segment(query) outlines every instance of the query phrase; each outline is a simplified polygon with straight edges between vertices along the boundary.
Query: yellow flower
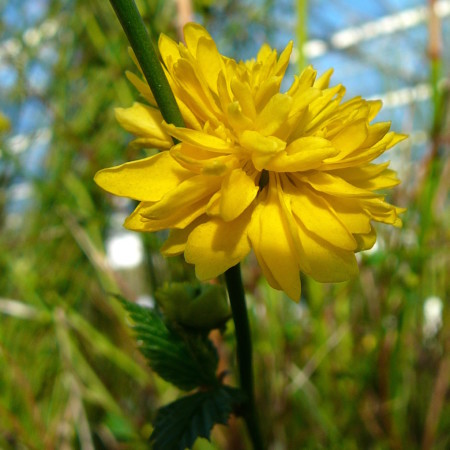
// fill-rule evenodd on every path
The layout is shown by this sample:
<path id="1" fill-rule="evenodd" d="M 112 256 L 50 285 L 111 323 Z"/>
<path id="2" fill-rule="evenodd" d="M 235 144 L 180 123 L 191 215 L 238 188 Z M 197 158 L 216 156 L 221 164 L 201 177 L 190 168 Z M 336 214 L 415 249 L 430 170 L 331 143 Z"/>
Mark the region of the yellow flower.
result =
<path id="1" fill-rule="evenodd" d="M 184 253 L 186 261 L 195 265 L 197 277 L 201 280 L 212 279 L 244 259 L 252 248 L 270 285 L 287 293 L 292 299 L 300 300 L 300 271 L 321 282 L 337 282 L 346 280 L 358 273 L 355 252 L 372 247 L 376 239 L 372 221 L 400 226 L 400 209 L 385 202 L 384 196 L 376 191 L 391 188 L 399 183 L 395 173 L 387 168 L 389 163 L 373 164 L 373 160 L 406 137 L 389 131 L 390 123 L 371 123 L 381 107 L 381 101 L 367 101 L 358 97 L 342 103 L 345 90 L 341 85 L 329 87 L 332 70 L 317 78 L 314 68 L 306 68 L 286 92 L 280 93 L 280 86 L 289 61 L 292 43 L 277 58 L 277 52 L 264 45 L 255 60 L 237 62 L 221 55 L 210 35 L 200 25 L 188 24 L 184 29 L 186 45 L 176 43 L 162 34 L 159 48 L 169 81 L 186 124 L 186 128 L 178 128 L 164 122 L 147 84 L 134 74 L 126 74 L 149 104 L 136 103 L 130 108 L 116 110 L 117 118 L 123 127 L 137 136 L 135 145 L 166 150 L 147 158 L 98 172 L 94 180 L 108 192 L 138 200 L 140 204 L 125 222 L 127 229 L 149 232 L 170 229 L 170 234 L 162 249 L 163 254 L 169 256 Z"/>

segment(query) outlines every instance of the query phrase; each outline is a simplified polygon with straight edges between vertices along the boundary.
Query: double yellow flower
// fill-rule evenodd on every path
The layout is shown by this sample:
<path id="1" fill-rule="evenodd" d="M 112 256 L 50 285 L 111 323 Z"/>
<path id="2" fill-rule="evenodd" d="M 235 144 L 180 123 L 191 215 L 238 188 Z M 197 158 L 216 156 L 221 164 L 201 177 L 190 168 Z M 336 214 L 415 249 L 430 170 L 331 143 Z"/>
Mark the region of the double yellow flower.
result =
<path id="1" fill-rule="evenodd" d="M 178 128 L 164 122 L 148 85 L 133 73 L 126 74 L 148 103 L 136 103 L 130 108 L 116 110 L 117 119 L 125 129 L 136 135 L 135 145 L 163 150 L 154 156 L 100 171 L 94 179 L 107 192 L 141 201 L 124 224 L 128 229 L 149 232 L 170 229 L 170 234 L 162 249 L 163 254 L 169 256 L 184 253 L 186 261 L 195 265 L 196 275 L 201 280 L 214 278 L 244 259 L 252 248 L 270 286 L 285 291 L 293 300 L 299 300 L 301 291 L 300 271 L 321 282 L 345 281 L 358 273 L 355 252 L 371 248 L 377 239 L 372 221 L 400 226 L 400 208 L 388 204 L 377 191 L 391 188 L 400 182 L 387 163 L 375 164 L 371 161 L 406 137 L 389 131 L 390 123 L 371 123 L 381 107 L 381 102 L 356 98 L 342 103 L 345 90 L 341 85 L 329 87 L 331 70 L 319 77 L 311 67 L 306 68 L 285 93 L 279 91 L 289 61 L 292 43 L 277 58 L 277 52 L 264 45 L 255 60 L 237 62 L 221 55 L 209 33 L 198 24 L 189 24 L 184 28 L 186 45 L 176 43 L 166 36 L 160 36 L 159 48 L 168 79 L 186 124 L 186 128 Z"/>

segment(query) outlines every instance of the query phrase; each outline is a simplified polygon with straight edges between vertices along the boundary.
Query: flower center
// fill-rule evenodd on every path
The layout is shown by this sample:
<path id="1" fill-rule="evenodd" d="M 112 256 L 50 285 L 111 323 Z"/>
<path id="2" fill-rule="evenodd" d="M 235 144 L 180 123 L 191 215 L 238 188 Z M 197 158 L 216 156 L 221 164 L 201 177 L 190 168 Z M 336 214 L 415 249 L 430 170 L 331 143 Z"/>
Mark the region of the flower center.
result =
<path id="1" fill-rule="evenodd" d="M 262 191 L 269 181 L 269 173 L 267 170 L 263 169 L 260 176 L 259 183 L 259 191 Z"/>

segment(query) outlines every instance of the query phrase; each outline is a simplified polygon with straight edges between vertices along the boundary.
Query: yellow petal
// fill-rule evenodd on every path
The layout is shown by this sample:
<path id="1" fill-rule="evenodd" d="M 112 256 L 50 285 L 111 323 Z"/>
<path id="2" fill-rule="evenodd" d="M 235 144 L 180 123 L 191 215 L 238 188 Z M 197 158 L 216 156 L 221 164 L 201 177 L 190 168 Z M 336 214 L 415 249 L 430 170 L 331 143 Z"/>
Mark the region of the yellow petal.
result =
<path id="1" fill-rule="evenodd" d="M 167 69 L 171 72 L 174 64 L 181 58 L 179 48 L 175 41 L 170 38 L 164 34 L 161 34 L 159 38 L 158 45 L 161 57 Z"/>
<path id="2" fill-rule="evenodd" d="M 164 129 L 172 136 L 181 141 L 204 148 L 208 150 L 222 153 L 230 151 L 232 148 L 232 144 L 212 135 L 200 131 L 184 128 L 176 127 L 172 124 L 163 123 Z"/>
<path id="3" fill-rule="evenodd" d="M 265 169 L 278 172 L 288 172 L 305 171 L 317 168 L 321 165 L 324 159 L 328 158 L 337 152 L 335 148 L 331 146 L 329 141 L 325 139 L 317 137 L 304 137 L 296 140 L 289 144 L 286 150 L 278 153 L 265 164 Z"/>
<path id="4" fill-rule="evenodd" d="M 170 230 L 168 238 L 164 243 L 161 248 L 161 252 L 165 257 L 175 256 L 183 253 L 184 252 L 189 235 L 193 230 L 197 226 L 204 222 L 206 220 L 203 218 L 199 218 L 186 227 L 182 229 L 172 229 Z"/>
<path id="5" fill-rule="evenodd" d="M 329 87 L 329 83 L 332 75 L 333 74 L 333 70 L 334 69 L 330 68 L 319 77 L 314 83 L 314 87 L 318 88 L 319 89 L 325 89 Z"/>
<path id="6" fill-rule="evenodd" d="M 390 128 L 390 122 L 382 122 L 374 124 L 368 127 L 368 135 L 366 140 L 363 144 L 363 148 L 368 148 L 374 145 L 378 142 L 382 140 L 383 138 L 388 132 Z"/>
<path id="7" fill-rule="evenodd" d="M 218 76 L 221 71 L 224 70 L 224 64 L 222 58 L 217 49 L 215 42 L 210 38 L 203 37 L 199 39 L 197 49 L 197 60 L 200 71 L 203 75 L 210 89 L 217 94 L 217 88 Z"/>
<path id="8" fill-rule="evenodd" d="M 230 222 L 225 222 L 218 218 L 210 220 L 198 226 L 190 233 L 185 250 L 185 258 L 188 263 L 194 264 L 197 277 L 201 280 L 207 280 L 216 277 L 241 261 L 250 252 L 250 246 L 247 235 L 247 228 L 251 215 L 251 211 L 249 208 L 245 213 L 241 215 L 236 219 Z"/>
<path id="9" fill-rule="evenodd" d="M 401 228 L 402 223 L 400 217 L 399 219 L 399 214 L 403 213 L 405 210 L 401 208 L 398 208 L 386 202 L 381 198 L 375 198 L 371 199 L 364 199 L 362 202 L 367 212 L 373 220 L 380 222 L 390 224 Z"/>
<path id="10" fill-rule="evenodd" d="M 369 117 L 369 121 L 371 121 L 375 118 L 382 106 L 382 102 L 379 100 L 370 100 L 372 101 L 367 101 L 367 103 L 369 107 L 369 114 L 368 119 Z"/>
<path id="11" fill-rule="evenodd" d="M 326 89 L 321 92 L 322 95 L 315 100 L 310 106 L 309 111 L 311 120 L 308 128 L 313 128 L 317 123 L 321 122 L 324 118 L 328 114 L 330 110 L 335 110 L 338 106 L 339 102 L 334 102 L 333 99 L 337 97 L 338 99 L 342 97 L 345 90 L 342 85 L 337 85 L 333 87 Z"/>
<path id="12" fill-rule="evenodd" d="M 202 125 L 200 121 L 191 109 L 185 102 L 181 100 L 180 96 L 177 96 L 176 100 L 181 113 L 185 123 L 185 127 L 197 130 L 202 130 Z"/>
<path id="13" fill-rule="evenodd" d="M 306 186 L 296 188 L 293 186 L 288 189 L 283 190 L 291 195 L 289 195 L 292 211 L 298 220 L 313 234 L 329 242 L 336 247 L 351 251 L 357 248 L 356 242 L 352 235 L 336 214 L 322 197 L 316 194 Z"/>
<path id="14" fill-rule="evenodd" d="M 211 152 L 203 148 L 183 142 L 171 148 L 170 153 L 182 166 L 191 171 L 199 174 L 202 173 L 212 175 L 221 175 L 232 168 L 235 164 L 235 158 L 231 155 L 225 155 L 223 156 L 217 153 Z"/>
<path id="15" fill-rule="evenodd" d="M 332 245 L 328 242 L 314 235 L 299 221 L 297 221 L 299 228 L 299 235 L 304 253 L 302 257 L 307 261 L 309 268 L 303 271 L 319 282 L 339 282 L 348 280 L 357 275 L 358 271 L 357 263 L 353 251 L 349 251 L 337 248 Z"/>
<path id="16" fill-rule="evenodd" d="M 231 97 L 232 93 L 230 90 L 226 79 L 225 72 L 219 72 L 217 83 L 217 91 L 220 104 L 223 111 L 227 110 L 228 106 L 232 101 Z"/>
<path id="17" fill-rule="evenodd" d="M 337 158 L 333 158 L 325 161 L 321 168 L 325 170 L 330 169 L 334 169 L 357 166 L 371 162 L 387 150 L 408 137 L 406 135 L 398 134 L 393 132 L 389 132 L 375 145 L 373 147 L 365 149 L 364 148 L 358 149 L 341 161 L 333 162 Z"/>
<path id="18" fill-rule="evenodd" d="M 373 226 L 371 230 L 369 233 L 363 234 L 357 234 L 356 233 L 355 238 L 358 244 L 358 248 L 357 251 L 359 251 L 368 250 L 372 248 L 376 241 L 376 237 L 377 237 L 374 227 Z"/>
<path id="19" fill-rule="evenodd" d="M 251 203 L 257 195 L 259 188 L 255 183 L 254 179 L 250 178 L 242 169 L 236 169 L 231 171 L 223 180 L 221 188 L 220 215 L 222 219 L 227 222 L 233 220 L 241 214 Z"/>
<path id="20" fill-rule="evenodd" d="M 132 72 L 126 70 L 125 74 L 128 79 L 148 102 L 155 107 L 157 104 L 155 99 L 147 82 L 142 80 L 142 79 Z"/>
<path id="21" fill-rule="evenodd" d="M 300 96 L 304 91 L 313 86 L 317 73 L 317 71 L 310 65 L 301 72 L 300 76 L 296 76 L 293 83 L 287 93 L 292 96 L 296 96 L 296 95 Z"/>
<path id="22" fill-rule="evenodd" d="M 342 128 L 340 132 L 331 140 L 332 144 L 340 151 L 340 157 L 350 154 L 351 152 L 360 147 L 362 143 L 366 140 L 368 134 L 366 125 L 367 121 L 365 119 L 361 119 L 351 123 Z"/>
<path id="23" fill-rule="evenodd" d="M 367 234 L 371 231 L 370 217 L 365 210 L 361 200 L 353 198 L 342 198 L 323 195 L 322 197 L 327 203 L 330 208 L 335 212 L 339 219 L 350 232 L 354 234 L 356 233 Z"/>
<path id="24" fill-rule="evenodd" d="M 182 229 L 188 226 L 194 221 L 205 213 L 206 209 L 206 205 L 202 198 L 199 200 L 185 204 L 176 209 L 169 211 L 165 215 L 161 214 L 155 217 L 154 208 L 154 204 L 142 202 L 131 216 L 125 221 L 124 226 L 129 229 L 139 231 L 148 231 L 152 232 L 172 228 L 178 228 Z M 134 214 L 139 214 L 138 219 Z"/>
<path id="25" fill-rule="evenodd" d="M 242 81 L 236 77 L 231 80 L 231 89 L 235 97 L 242 109 L 243 114 L 249 119 L 254 120 L 256 116 L 256 111 L 252 92 L 250 87 L 248 83 Z"/>
<path id="26" fill-rule="evenodd" d="M 267 79 L 263 79 L 262 83 L 258 86 L 258 90 L 256 91 L 255 100 L 255 106 L 257 111 L 261 111 L 270 99 L 279 92 L 280 85 L 281 83 L 282 77 L 278 76 L 273 76 Z"/>
<path id="27" fill-rule="evenodd" d="M 196 23 L 191 22 L 184 25 L 183 32 L 184 36 L 187 47 L 195 57 L 197 54 L 197 50 L 199 42 L 203 37 L 206 40 L 213 41 L 212 38 L 206 29 L 200 25 Z"/>
<path id="28" fill-rule="evenodd" d="M 277 132 L 282 128 L 286 121 L 291 109 L 293 101 L 291 97 L 285 94 L 276 94 L 270 99 L 256 119 L 255 125 L 257 130 L 264 136 L 270 136 L 272 135 L 277 136 Z"/>
<path id="29" fill-rule="evenodd" d="M 142 219 L 140 212 L 142 208 L 150 203 L 141 202 L 124 222 L 124 227 L 132 231 L 147 232 L 151 231 L 146 226 Z"/>
<path id="30" fill-rule="evenodd" d="M 179 165 L 171 156 L 169 152 L 162 152 L 151 157 L 110 168 L 104 169 L 96 173 L 94 180 L 103 189 L 115 195 L 132 198 L 137 200 L 153 202 L 160 200 L 166 193 L 174 189 L 183 181 L 192 176 L 192 173 Z"/>
<path id="31" fill-rule="evenodd" d="M 142 69 L 138 61 L 133 49 L 130 47 L 128 47 L 127 50 L 128 54 L 132 60 L 135 65 L 143 76 L 144 76 L 142 70 Z"/>
<path id="32" fill-rule="evenodd" d="M 274 278 L 270 270 L 259 251 L 259 247 L 252 245 L 254 253 L 265 278 L 266 278 L 268 282 L 271 287 L 278 290 L 283 290 Z M 260 203 L 255 209 L 252 216 L 251 223 L 249 227 L 249 236 L 253 235 L 255 240 L 258 240 L 261 234 L 261 227 L 260 214 L 263 208 L 263 207 Z"/>
<path id="33" fill-rule="evenodd" d="M 171 137 L 166 133 L 161 124 L 163 120 L 160 110 L 135 102 L 131 108 L 116 108 L 115 111 L 116 118 L 122 127 L 126 130 L 140 137 L 150 138 L 155 138 L 156 141 L 165 143 L 163 148 L 170 148 L 173 144 Z"/>
<path id="34" fill-rule="evenodd" d="M 206 212 L 209 216 L 214 217 L 219 217 L 220 215 L 220 206 L 221 192 L 219 191 L 214 194 L 211 197 L 207 205 Z"/>
<path id="35" fill-rule="evenodd" d="M 162 149 L 167 148 L 167 141 L 157 140 L 159 139 L 153 138 L 142 137 L 140 138 L 135 139 L 129 143 L 129 147 L 134 150 L 139 149 L 145 148 L 146 149 Z"/>
<path id="36" fill-rule="evenodd" d="M 300 270 L 294 241 L 291 235 L 291 231 L 284 214 L 277 195 L 276 187 L 272 187 L 266 201 L 261 205 L 259 214 L 255 216 L 255 220 L 259 220 L 259 224 L 249 229 L 249 237 L 256 254 L 258 258 L 263 260 L 262 268 L 264 265 L 270 272 L 271 276 L 286 294 L 295 301 L 299 301 L 301 289 L 300 276 Z"/>
<path id="37" fill-rule="evenodd" d="M 400 182 L 395 171 L 389 169 L 385 169 L 380 175 L 366 180 L 355 181 L 354 184 L 360 188 L 369 190 L 373 191 L 386 189 L 391 188 L 398 185 Z"/>
<path id="38" fill-rule="evenodd" d="M 265 62 L 268 58 L 272 56 L 274 52 L 273 51 L 270 46 L 266 43 L 264 43 L 258 52 L 257 57 L 257 61 Z"/>
<path id="39" fill-rule="evenodd" d="M 290 41 L 287 45 L 286 47 L 281 54 L 277 62 L 274 70 L 274 74 L 278 76 L 284 76 L 286 70 L 289 63 L 290 58 L 293 46 L 293 41 Z"/>
<path id="40" fill-rule="evenodd" d="M 393 187 L 399 184 L 400 182 L 395 171 L 387 169 L 389 162 L 381 164 L 368 164 L 364 166 L 352 167 L 333 171 L 333 175 L 336 175 L 344 179 L 359 188 L 374 191 Z"/>
<path id="41" fill-rule="evenodd" d="M 246 130 L 240 135 L 240 144 L 245 148 L 250 151 L 252 160 L 257 170 L 263 170 L 268 161 L 277 153 L 285 149 L 286 143 L 278 138 L 272 136 L 266 137 L 256 131 Z"/>
<path id="42" fill-rule="evenodd" d="M 295 176 L 302 181 L 312 186 L 317 191 L 336 196 L 345 197 L 376 197 L 373 193 L 364 189 L 361 189 L 347 182 L 341 178 L 325 172 L 318 171 L 314 171 L 305 175 L 298 173 Z"/>
<path id="43" fill-rule="evenodd" d="M 230 126 L 239 133 L 248 130 L 254 130 L 254 124 L 243 112 L 240 105 L 237 101 L 235 102 L 229 103 L 226 110 L 227 114 L 227 118 Z"/>
<path id="44" fill-rule="evenodd" d="M 386 170 L 389 165 L 389 161 L 381 164 L 369 164 L 362 166 L 346 168 L 341 169 L 333 170 L 333 174 L 334 174 L 352 183 L 369 179 L 376 177 Z"/>
<path id="45" fill-rule="evenodd" d="M 178 209 L 187 207 L 191 204 L 201 201 L 205 204 L 205 209 L 211 195 L 219 189 L 221 181 L 220 177 L 205 175 L 196 175 L 187 179 L 170 191 L 160 200 L 147 208 L 144 215 L 150 219 L 161 220 L 175 213 Z"/>

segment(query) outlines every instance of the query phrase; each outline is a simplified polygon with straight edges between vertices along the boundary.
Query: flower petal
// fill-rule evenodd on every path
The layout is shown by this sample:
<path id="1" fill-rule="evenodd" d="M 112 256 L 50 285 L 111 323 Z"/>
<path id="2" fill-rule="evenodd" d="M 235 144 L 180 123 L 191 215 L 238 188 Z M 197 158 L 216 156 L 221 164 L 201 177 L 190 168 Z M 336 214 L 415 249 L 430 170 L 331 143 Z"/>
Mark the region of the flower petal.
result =
<path id="1" fill-rule="evenodd" d="M 206 29 L 200 25 L 192 22 L 189 22 L 184 26 L 183 31 L 184 36 L 187 47 L 194 56 L 197 56 L 197 52 L 199 43 L 202 39 L 213 41 L 212 37 L 210 35 Z"/>
<path id="2" fill-rule="evenodd" d="M 255 125 L 257 130 L 264 136 L 277 136 L 278 131 L 283 128 L 291 110 L 293 101 L 291 97 L 286 94 L 277 93 L 267 103 L 256 119 Z"/>
<path id="3" fill-rule="evenodd" d="M 372 192 L 356 187 L 337 176 L 335 176 L 329 173 L 319 171 L 315 171 L 306 175 L 299 173 L 295 175 L 301 181 L 313 186 L 312 187 L 317 191 L 341 197 L 377 197 Z"/>
<path id="4" fill-rule="evenodd" d="M 237 77 L 234 77 L 231 81 L 231 89 L 235 97 L 242 109 L 243 114 L 249 119 L 254 120 L 256 117 L 256 110 L 253 95 L 249 83 L 242 81 Z"/>
<path id="5" fill-rule="evenodd" d="M 380 190 L 393 187 L 399 184 L 400 182 L 395 171 L 388 169 L 389 162 L 381 164 L 369 164 L 362 166 L 352 167 L 334 170 L 332 175 L 336 175 L 352 184 L 358 188 L 373 191 Z"/>
<path id="6" fill-rule="evenodd" d="M 163 118 L 159 110 L 142 104 L 137 102 L 135 102 L 131 108 L 116 108 L 115 111 L 116 118 L 123 128 L 137 136 L 155 140 L 160 146 L 163 142 L 163 146 L 158 148 L 170 148 L 173 144 L 172 139 L 162 127 Z"/>
<path id="7" fill-rule="evenodd" d="M 265 164 L 264 169 L 279 172 L 287 172 L 306 171 L 320 167 L 324 159 L 328 158 L 332 155 L 336 154 L 337 150 L 332 146 L 328 140 L 317 137 L 302 137 L 289 144 L 286 150 L 278 153 Z"/>
<path id="8" fill-rule="evenodd" d="M 370 216 L 365 210 L 361 200 L 350 198 L 339 198 L 334 196 L 322 195 L 322 199 L 327 202 L 329 208 L 333 210 L 347 229 L 353 234 L 357 233 L 366 234 L 371 231 Z"/>
<path id="9" fill-rule="evenodd" d="M 333 137 L 331 141 L 334 146 L 339 150 L 341 156 L 349 154 L 361 146 L 361 145 L 366 139 L 368 135 L 366 123 L 367 123 L 367 119 L 362 119 L 351 123 L 342 128 L 337 135 Z"/>
<path id="10" fill-rule="evenodd" d="M 146 81 L 144 81 L 132 72 L 126 71 L 125 73 L 127 78 L 135 87 L 140 93 L 152 106 L 156 107 L 157 103 L 149 86 Z"/>
<path id="11" fill-rule="evenodd" d="M 362 251 L 371 249 L 374 245 L 377 237 L 375 228 L 373 226 L 371 230 L 369 233 L 363 234 L 357 234 L 356 233 L 355 238 L 358 244 L 358 248 L 357 251 Z"/>
<path id="12" fill-rule="evenodd" d="M 274 74 L 278 76 L 284 76 L 284 75 L 289 63 L 291 54 L 292 52 L 293 45 L 293 41 L 290 41 L 282 52 L 275 66 L 274 70 Z"/>
<path id="13" fill-rule="evenodd" d="M 231 222 L 225 222 L 218 218 L 209 220 L 195 228 L 190 234 L 188 238 L 185 250 L 185 258 L 188 263 L 194 264 L 197 277 L 201 280 L 207 280 L 216 277 L 241 261 L 250 252 L 250 246 L 247 235 L 247 229 L 252 212 L 249 208 L 246 212 Z"/>
<path id="14" fill-rule="evenodd" d="M 240 135 L 240 143 L 243 147 L 251 152 L 251 157 L 255 167 L 258 170 L 263 170 L 268 161 L 280 151 L 284 150 L 286 143 L 278 138 L 272 136 L 266 137 L 256 131 L 246 130 Z"/>
<path id="15" fill-rule="evenodd" d="M 161 252 L 165 257 L 175 256 L 183 253 L 185 249 L 189 235 L 193 230 L 194 228 L 198 226 L 206 220 L 205 217 L 200 217 L 194 221 L 186 227 L 182 229 L 170 229 L 169 235 L 167 239 L 164 243 L 161 248 Z"/>
<path id="16" fill-rule="evenodd" d="M 219 189 L 221 181 L 221 177 L 205 175 L 196 175 L 187 179 L 170 191 L 160 200 L 147 208 L 146 207 L 145 216 L 150 219 L 161 220 L 172 215 L 178 210 L 200 201 L 205 204 L 205 209 L 211 195 Z"/>
<path id="17" fill-rule="evenodd" d="M 181 141 L 204 148 L 211 151 L 225 152 L 229 152 L 232 148 L 231 144 L 215 136 L 200 131 L 184 128 L 176 127 L 172 124 L 163 123 L 164 129 L 172 136 Z"/>
<path id="18" fill-rule="evenodd" d="M 270 190 L 266 200 L 258 206 L 259 211 L 251 221 L 260 221 L 254 226 L 250 227 L 249 232 L 249 237 L 258 260 L 263 259 L 262 267 L 266 266 L 270 273 L 268 279 L 273 278 L 280 287 L 292 300 L 299 301 L 301 292 L 300 273 L 299 263 L 296 252 L 297 250 L 291 234 L 291 230 L 287 221 L 278 197 L 276 184 L 274 187 L 273 176 L 269 182 Z"/>
<path id="19" fill-rule="evenodd" d="M 201 173 L 211 175 L 221 175 L 228 171 L 236 165 L 236 158 L 232 155 L 229 154 L 225 155 L 218 154 L 197 146 L 191 145 L 185 142 L 183 142 L 170 149 L 170 152 L 174 159 L 178 161 L 180 165 L 193 172 L 199 174 Z"/>
<path id="20" fill-rule="evenodd" d="M 169 152 L 162 152 L 151 157 L 132 162 L 127 163 L 114 167 L 101 170 L 94 177 L 95 182 L 103 189 L 115 195 L 126 197 L 142 201 L 155 202 L 159 200 L 168 192 L 175 188 L 183 181 L 192 176 L 192 173 L 179 165 L 171 156 Z"/>
<path id="21" fill-rule="evenodd" d="M 161 34 L 159 38 L 158 45 L 159 51 L 162 59 L 167 69 L 171 72 L 174 64 L 180 59 L 180 55 L 179 46 L 170 38 L 166 34 Z"/>
<path id="22" fill-rule="evenodd" d="M 171 211 L 166 214 L 155 218 L 153 207 L 156 204 L 141 203 L 134 212 L 139 214 L 139 223 L 137 223 L 137 217 L 131 216 L 125 221 L 124 226 L 129 229 L 140 231 L 149 231 L 153 232 L 173 228 L 178 228 L 182 229 L 188 226 L 194 221 L 206 212 L 206 203 L 202 199 L 197 200 L 197 201 L 186 204 L 179 208 Z"/>
<path id="23" fill-rule="evenodd" d="M 221 190 L 220 215 L 223 220 L 227 222 L 233 220 L 241 214 L 251 203 L 257 195 L 259 188 L 255 183 L 255 180 L 250 177 L 241 169 L 236 169 L 229 172 L 222 182 Z"/>
<path id="24" fill-rule="evenodd" d="M 322 90 L 328 88 L 331 77 L 333 73 L 333 68 L 329 69 L 325 72 L 317 79 L 314 82 L 314 87 L 315 87 Z"/>
<path id="25" fill-rule="evenodd" d="M 336 247 L 352 251 L 356 249 L 357 245 L 355 239 L 347 228 L 339 219 L 336 213 L 332 210 L 324 199 L 307 186 L 297 187 L 296 192 L 291 188 L 285 189 L 289 194 L 292 211 L 296 217 L 310 232 L 324 240 L 327 240 Z"/>
<path id="26" fill-rule="evenodd" d="M 322 282 L 337 282 L 346 281 L 357 275 L 358 271 L 358 267 L 354 252 L 337 248 L 328 242 L 314 235 L 299 221 L 297 221 L 299 229 L 299 236 L 302 244 L 301 251 L 303 251 L 302 257 L 307 261 L 309 269 L 302 267 L 303 271 L 317 281 Z"/>
<path id="27" fill-rule="evenodd" d="M 223 113 L 216 104 L 216 100 L 209 88 L 207 82 L 202 73 L 196 70 L 195 62 L 182 58 L 174 65 L 173 72 L 173 76 L 177 83 L 182 100 L 195 112 L 195 114 L 205 122 L 209 120 L 217 125 L 220 123 L 223 117 Z"/>
<path id="28" fill-rule="evenodd" d="M 215 42 L 210 38 L 201 37 L 198 42 L 196 59 L 199 66 L 200 71 L 203 75 L 210 89 L 217 94 L 217 85 L 219 73 L 224 70 L 224 65 L 223 60 L 217 49 Z"/>

